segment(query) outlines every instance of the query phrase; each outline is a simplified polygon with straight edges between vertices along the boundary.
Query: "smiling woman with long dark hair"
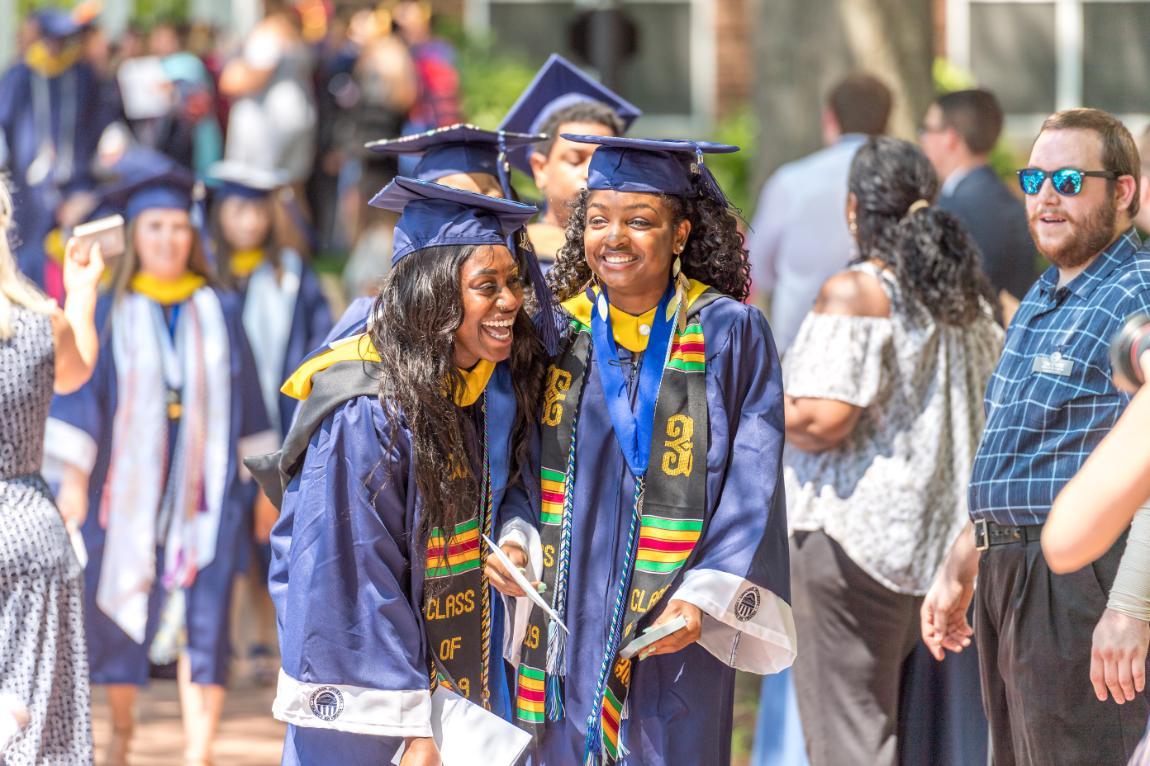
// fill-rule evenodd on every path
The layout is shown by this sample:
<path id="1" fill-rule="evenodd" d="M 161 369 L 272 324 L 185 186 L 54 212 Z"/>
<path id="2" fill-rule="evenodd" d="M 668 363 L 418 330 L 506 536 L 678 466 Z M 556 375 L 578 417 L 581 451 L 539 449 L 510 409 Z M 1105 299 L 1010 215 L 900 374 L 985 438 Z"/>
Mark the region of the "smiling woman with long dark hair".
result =
<path id="1" fill-rule="evenodd" d="M 343 338 L 306 360 L 284 389 L 303 400 L 277 464 L 286 479 L 281 518 L 273 531 L 271 589 L 278 613 L 283 664 L 274 714 L 289 725 L 283 763 L 387 763 L 404 744 L 403 766 L 440 762 L 432 735 L 433 706 L 449 691 L 508 719 L 511 701 L 503 657 L 504 609 L 496 593 L 522 595 L 490 555 L 482 536 L 499 537 L 504 552 L 520 567 L 537 538 L 527 521 L 501 519 L 499 510 L 509 481 L 524 469 L 543 371 L 543 351 L 523 307 L 527 251 L 507 246 L 536 208 L 412 179 L 397 178 L 372 203 L 402 214 L 396 228 L 393 264 L 365 333 Z M 497 763 L 488 751 L 475 750 L 476 762 Z"/>
<path id="2" fill-rule="evenodd" d="M 789 666 L 794 654 L 781 474 L 783 415 L 780 371 L 770 332 L 760 312 L 741 303 L 748 291 L 747 254 L 724 196 L 702 161 L 704 154 L 736 148 L 691 142 L 568 136 L 570 140 L 597 146 L 590 163 L 588 189 L 577 201 L 551 279 L 573 331 L 547 373 L 541 433 L 543 583 L 570 636 L 537 611 L 528 630 L 517 681 L 516 717 L 537 736 L 537 764 L 613 763 L 629 751 L 628 762 L 648 764 L 721 764 L 729 761 L 735 668 L 766 674 Z M 635 655 L 622 651 L 647 629 L 664 626 L 670 632 Z"/>

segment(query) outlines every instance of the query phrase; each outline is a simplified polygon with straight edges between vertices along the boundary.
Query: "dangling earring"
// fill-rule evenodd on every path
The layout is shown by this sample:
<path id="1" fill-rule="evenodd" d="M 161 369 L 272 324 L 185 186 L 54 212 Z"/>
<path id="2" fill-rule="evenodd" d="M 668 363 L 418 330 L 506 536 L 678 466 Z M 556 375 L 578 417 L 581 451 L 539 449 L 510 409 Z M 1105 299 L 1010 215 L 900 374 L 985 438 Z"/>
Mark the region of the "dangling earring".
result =
<path id="1" fill-rule="evenodd" d="M 857 221 L 857 217 L 853 214 L 848 217 L 848 230 L 852 237 L 857 235 L 858 227 Z"/>

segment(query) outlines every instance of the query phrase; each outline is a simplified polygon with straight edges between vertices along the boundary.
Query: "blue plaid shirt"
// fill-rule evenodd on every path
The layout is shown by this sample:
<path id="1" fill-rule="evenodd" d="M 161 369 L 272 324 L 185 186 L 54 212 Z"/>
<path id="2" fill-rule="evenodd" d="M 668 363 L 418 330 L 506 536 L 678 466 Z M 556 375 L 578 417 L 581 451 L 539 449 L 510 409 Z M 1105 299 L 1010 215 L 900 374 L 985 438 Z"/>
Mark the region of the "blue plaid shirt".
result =
<path id="1" fill-rule="evenodd" d="M 1145 250 L 1134 228 L 1110 245 L 1082 274 L 1060 289 L 1057 267 L 1049 268 L 1026 294 L 1008 330 L 1003 352 L 985 395 L 986 425 L 973 465 L 969 494 L 970 517 L 1008 525 L 1043 524 L 1056 496 L 1118 419 L 1131 398 L 1113 386 L 1109 356 L 1110 341 L 1130 314 L 1150 311 L 1150 250 Z"/>

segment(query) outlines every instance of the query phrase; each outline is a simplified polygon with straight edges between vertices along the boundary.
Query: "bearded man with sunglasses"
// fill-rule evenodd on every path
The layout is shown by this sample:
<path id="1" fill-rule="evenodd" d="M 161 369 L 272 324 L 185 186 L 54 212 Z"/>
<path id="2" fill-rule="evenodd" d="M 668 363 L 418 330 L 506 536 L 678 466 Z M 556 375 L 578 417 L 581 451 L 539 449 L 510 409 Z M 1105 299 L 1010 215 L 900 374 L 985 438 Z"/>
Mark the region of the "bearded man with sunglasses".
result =
<path id="1" fill-rule="evenodd" d="M 1055 497 L 1118 419 L 1130 398 L 1113 385 L 1107 346 L 1129 314 L 1150 311 L 1150 250 L 1144 248 L 1131 221 L 1138 210 L 1139 156 L 1132 136 L 1117 118 L 1099 110 L 1079 109 L 1056 113 L 1046 120 L 1033 146 L 1028 167 L 1019 171 L 1031 233 L 1038 250 L 1054 264 L 1027 293 L 1008 331 L 1004 351 L 985 395 L 987 422 L 974 462 L 968 499 L 971 521 L 956 541 L 923 604 L 921 615 L 923 638 L 936 657 L 968 647 L 972 633 L 978 641 L 983 701 L 991 727 L 991 746 L 995 765 L 1126 764 L 1150 715 L 1150 703 L 1144 695 L 1150 600 L 1143 565 L 1150 560 L 1150 542 L 1125 535 L 1091 567 L 1065 575 L 1052 574 L 1041 554 L 1040 533 Z M 975 629 L 965 619 L 973 598 Z"/>

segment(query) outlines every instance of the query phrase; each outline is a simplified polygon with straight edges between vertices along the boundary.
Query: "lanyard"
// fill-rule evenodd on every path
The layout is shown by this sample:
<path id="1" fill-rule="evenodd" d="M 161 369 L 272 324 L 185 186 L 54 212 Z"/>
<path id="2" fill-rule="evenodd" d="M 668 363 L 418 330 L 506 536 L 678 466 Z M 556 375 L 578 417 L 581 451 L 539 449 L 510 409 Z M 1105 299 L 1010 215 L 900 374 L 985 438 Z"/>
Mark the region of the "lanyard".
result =
<path id="1" fill-rule="evenodd" d="M 675 292 L 669 287 L 657 306 L 646 351 L 642 355 L 640 364 L 637 402 L 633 410 L 614 339 L 605 287 L 597 300 L 588 287 L 588 295 L 594 305 L 591 324 L 595 360 L 616 437 L 633 475 L 638 479 L 645 475 L 649 461 L 655 408 L 674 324 L 674 314 L 666 309 Z"/>

